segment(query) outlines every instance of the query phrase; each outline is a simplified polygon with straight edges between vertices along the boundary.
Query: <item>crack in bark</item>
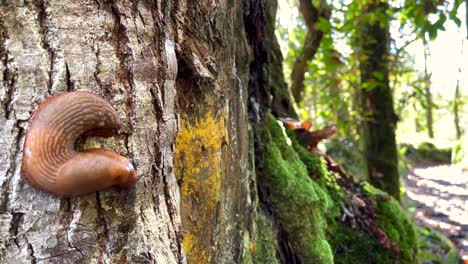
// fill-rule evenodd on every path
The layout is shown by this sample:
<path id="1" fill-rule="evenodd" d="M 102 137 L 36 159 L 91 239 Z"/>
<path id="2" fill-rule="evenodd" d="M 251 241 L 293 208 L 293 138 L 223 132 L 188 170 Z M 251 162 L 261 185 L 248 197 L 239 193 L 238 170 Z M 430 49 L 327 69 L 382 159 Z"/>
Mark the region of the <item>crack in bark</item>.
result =
<path id="1" fill-rule="evenodd" d="M 95 70 L 94 71 L 93 76 L 97 84 L 104 94 L 108 96 L 109 98 L 112 94 L 112 90 L 110 86 L 110 85 L 103 83 L 103 82 L 99 77 L 101 70 L 102 63 L 100 57 L 100 49 L 99 45 L 96 45 L 96 49 L 93 44 L 92 48 L 94 52 L 96 60 Z"/>
<path id="2" fill-rule="evenodd" d="M 35 253 L 34 249 L 32 245 L 29 241 L 27 237 L 25 235 L 25 239 L 27 243 L 27 247 L 29 252 L 29 256 L 32 258 L 31 261 L 32 264 L 36 264 L 38 260 L 35 256 L 34 253 Z"/>
<path id="3" fill-rule="evenodd" d="M 111 12 L 114 18 L 114 30 L 115 38 L 114 44 L 116 55 L 119 62 L 119 72 L 117 75 L 119 79 L 122 83 L 128 93 L 126 97 L 127 99 L 126 104 L 129 110 L 125 112 L 128 114 L 128 119 L 131 120 L 130 116 L 134 116 L 133 112 L 134 82 L 133 74 L 132 69 L 130 66 L 133 58 L 132 57 L 131 48 L 127 45 L 130 41 L 127 34 L 127 30 L 121 20 L 119 9 L 116 3 L 113 2 L 110 7 L 111 7 Z M 133 130 L 132 122 L 129 122 L 129 131 Z"/>
<path id="4" fill-rule="evenodd" d="M 37 17 L 39 28 L 39 34 L 42 35 L 41 42 L 42 42 L 42 46 L 47 53 L 49 58 L 49 66 L 50 64 L 48 75 L 47 90 L 49 95 L 53 94 L 52 93 L 53 79 L 53 73 L 55 65 L 56 52 L 49 42 L 48 38 L 48 34 L 51 34 L 47 24 L 48 20 L 46 9 L 46 4 L 44 0 L 40 0 L 36 5 L 37 11 Z"/>
<path id="5" fill-rule="evenodd" d="M 20 125 L 20 121 L 16 121 L 14 126 L 17 130 L 16 135 L 13 136 L 15 143 L 13 147 L 12 146 L 13 151 L 10 160 L 8 168 L 5 174 L 5 179 L 2 188 L 1 187 L 2 193 L 1 198 L 0 213 L 4 213 L 7 212 L 10 194 L 10 190 L 8 190 L 8 186 L 12 177 L 14 176 L 14 172 L 16 167 L 16 161 L 19 160 L 19 156 L 22 148 L 21 144 L 21 140 L 25 133 L 24 129 Z"/>
<path id="6" fill-rule="evenodd" d="M 163 187 L 166 206 L 168 208 L 168 212 L 171 223 L 174 230 L 173 230 L 175 235 L 177 251 L 179 260 L 180 263 L 182 259 L 182 243 L 183 237 L 179 224 L 175 221 L 174 216 L 178 215 L 177 214 L 177 206 L 172 203 L 170 187 L 170 184 L 169 184 L 166 176 L 163 176 L 163 182 L 164 186 Z"/>
<path id="7" fill-rule="evenodd" d="M 63 209 L 66 215 L 66 216 L 63 217 L 64 221 L 63 225 L 66 233 L 66 238 L 68 247 L 72 250 L 71 251 L 76 251 L 83 257 L 85 256 L 83 252 L 77 247 L 72 245 L 72 243 L 70 237 L 70 227 L 72 215 L 72 212 L 71 199 L 68 198 L 64 200 L 64 204 Z M 70 251 L 66 251 L 69 252 L 71 252 Z"/>
<path id="8" fill-rule="evenodd" d="M 10 239 L 13 240 L 18 249 L 20 246 L 18 235 L 18 230 L 23 220 L 24 213 L 18 212 L 12 212 L 12 216 L 13 216 L 10 223 L 10 227 L 9 231 Z"/>
<path id="9" fill-rule="evenodd" d="M 99 192 L 96 192 L 96 207 L 98 223 L 98 227 L 97 240 L 99 251 L 99 256 L 98 256 L 100 263 L 104 263 L 104 257 L 106 253 L 106 244 L 109 239 L 109 235 L 108 224 L 106 220 L 106 213 L 102 206 Z"/>
<path id="10" fill-rule="evenodd" d="M 67 92 L 72 92 L 75 88 L 75 86 L 72 80 L 71 79 L 71 74 L 69 68 L 68 63 L 65 62 L 65 66 L 66 70 L 65 78 L 67 86 Z"/>
<path id="11" fill-rule="evenodd" d="M 2 61 L 4 67 L 3 76 L 3 86 L 5 89 L 5 97 L 2 103 L 3 105 L 5 117 L 6 119 L 10 119 L 11 115 L 11 110 L 13 99 L 13 92 L 16 81 L 18 76 L 18 72 L 17 68 L 10 64 L 9 52 L 7 47 L 6 42 L 8 38 L 8 33 L 6 28 L 2 20 L 0 20 L 0 37 L 1 41 L 0 52 L 0 57 Z"/>

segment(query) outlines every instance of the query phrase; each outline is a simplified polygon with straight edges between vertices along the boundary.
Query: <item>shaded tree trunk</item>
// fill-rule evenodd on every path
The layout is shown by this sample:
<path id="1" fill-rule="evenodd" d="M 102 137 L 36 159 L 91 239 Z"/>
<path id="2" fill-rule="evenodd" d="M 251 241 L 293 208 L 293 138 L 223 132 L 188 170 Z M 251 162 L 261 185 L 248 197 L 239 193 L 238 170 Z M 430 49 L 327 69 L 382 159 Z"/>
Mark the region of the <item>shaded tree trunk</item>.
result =
<path id="1" fill-rule="evenodd" d="M 393 103 L 392 92 L 389 85 L 388 55 L 389 53 L 389 29 L 388 20 L 386 19 L 369 24 L 364 25 L 359 37 L 362 54 L 360 58 L 361 84 L 362 86 L 361 95 L 363 110 L 363 114 L 365 118 L 363 132 L 364 149 L 367 162 L 369 180 L 375 186 L 389 193 L 397 199 L 399 199 L 399 184 L 398 165 L 395 132 L 397 119 L 393 107 Z M 369 4 L 364 12 L 366 14 L 377 12 L 384 14 L 389 4 L 378 1 L 374 1 Z"/>

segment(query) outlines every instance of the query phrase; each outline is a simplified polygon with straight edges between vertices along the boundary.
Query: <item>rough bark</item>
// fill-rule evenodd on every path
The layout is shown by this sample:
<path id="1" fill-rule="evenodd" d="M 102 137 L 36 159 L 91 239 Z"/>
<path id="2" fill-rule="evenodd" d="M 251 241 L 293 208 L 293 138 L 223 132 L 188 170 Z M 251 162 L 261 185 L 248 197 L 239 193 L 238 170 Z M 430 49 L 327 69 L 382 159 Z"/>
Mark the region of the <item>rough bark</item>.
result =
<path id="1" fill-rule="evenodd" d="M 0 161 L 0 227 L 0 263 L 182 263 L 185 259 L 181 249 L 179 191 L 173 171 L 174 144 L 178 126 L 178 119 L 175 111 L 176 95 L 175 83 L 177 74 L 176 46 L 177 24 L 172 18 L 183 16 L 183 11 L 176 1 L 139 2 L 135 1 L 3 1 L 0 7 L 0 48 L 2 79 L 0 83 L 0 126 L 2 130 Z M 109 148 L 129 158 L 135 166 L 139 180 L 136 186 L 124 202 L 119 202 L 117 190 L 109 190 L 73 199 L 61 200 L 31 188 L 21 177 L 19 171 L 23 143 L 28 119 L 39 103 L 53 94 L 77 90 L 92 91 L 107 99 L 117 109 L 122 125 L 117 135 L 107 139 L 89 138 L 79 143 L 79 148 L 100 147 Z"/>
<path id="2" fill-rule="evenodd" d="M 180 17 L 183 35 L 178 39 L 182 49 L 178 52 L 179 70 L 177 78 L 178 104 L 181 115 L 181 131 L 177 138 L 176 153 L 176 174 L 181 190 L 181 210 L 184 235 L 183 247 L 187 255 L 188 263 L 239 263 L 244 250 L 242 241 L 257 201 L 251 197 L 255 192 L 254 176 L 249 173 L 248 102 L 249 65 L 251 61 L 243 20 L 246 11 L 241 1 L 187 1 L 185 17 Z"/>
<path id="3" fill-rule="evenodd" d="M 292 71 L 291 78 L 292 79 L 291 90 L 296 103 L 302 103 L 302 93 L 304 89 L 304 76 L 308 69 L 308 62 L 312 60 L 319 47 L 321 41 L 323 37 L 323 32 L 316 28 L 315 25 L 319 20 L 321 18 L 328 20 L 331 14 L 331 10 L 327 7 L 323 1 L 321 1 L 321 6 L 318 7 L 314 6 L 313 1 L 307 0 L 301 0 L 299 9 L 303 17 L 308 30 L 304 41 L 304 45 L 294 64 Z"/>
<path id="4" fill-rule="evenodd" d="M 397 118 L 393 108 L 393 103 L 392 92 L 389 85 L 388 56 L 389 52 L 389 30 L 388 21 L 381 21 L 371 24 L 366 24 L 361 32 L 360 39 L 362 54 L 360 59 L 361 82 L 364 87 L 361 91 L 363 114 L 365 117 L 363 138 L 369 178 L 370 182 L 375 186 L 387 192 L 397 199 L 399 199 L 399 184 L 398 165 L 395 133 Z M 383 14 L 388 5 L 383 2 L 377 1 L 369 4 L 364 12 L 365 14 L 379 11 Z M 385 24 L 382 28 L 381 24 Z"/>

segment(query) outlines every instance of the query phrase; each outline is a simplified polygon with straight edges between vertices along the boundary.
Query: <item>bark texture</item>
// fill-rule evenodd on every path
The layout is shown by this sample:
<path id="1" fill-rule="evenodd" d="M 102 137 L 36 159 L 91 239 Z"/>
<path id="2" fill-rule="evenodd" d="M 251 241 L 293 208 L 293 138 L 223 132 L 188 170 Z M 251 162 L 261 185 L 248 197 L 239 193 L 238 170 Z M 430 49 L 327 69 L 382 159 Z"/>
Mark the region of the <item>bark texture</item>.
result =
<path id="1" fill-rule="evenodd" d="M 178 40 L 181 47 L 178 53 L 179 69 L 177 80 L 179 110 L 181 114 L 181 130 L 177 139 L 175 169 L 181 192 L 182 223 L 184 227 L 184 237 L 183 246 L 189 263 L 239 263 L 243 251 L 242 242 L 244 229 L 255 203 L 251 198 L 251 192 L 256 190 L 250 179 L 248 148 L 249 144 L 247 107 L 250 55 L 243 20 L 244 9 L 242 1 L 187 1 L 185 16 L 179 18 L 183 26 L 180 30 L 184 32 Z"/>
<path id="2" fill-rule="evenodd" d="M 178 24 L 174 18 L 183 16 L 184 10 L 174 1 L 3 1 L 0 7 L 0 49 L 2 80 L 0 84 L 0 126 L 2 130 L 0 158 L 0 263 L 181 263 L 185 261 L 181 248 L 179 192 L 173 171 L 174 143 L 178 128 L 178 119 L 176 113 L 176 83 L 177 71 L 176 44 Z M 75 90 L 92 91 L 105 98 L 117 109 L 122 125 L 117 135 L 110 138 L 89 138 L 78 143 L 78 148 L 105 147 L 128 157 L 134 164 L 139 180 L 125 201 L 119 201 L 117 190 L 109 190 L 74 199 L 60 200 L 31 188 L 21 177 L 19 172 L 22 149 L 28 119 L 39 103 L 53 94 Z"/>
<path id="3" fill-rule="evenodd" d="M 360 37 L 362 53 L 360 60 L 361 82 L 362 86 L 361 95 L 363 110 L 363 114 L 365 118 L 363 138 L 368 170 L 369 180 L 373 185 L 387 192 L 398 200 L 400 196 L 397 151 L 395 133 L 397 118 L 393 108 L 393 96 L 389 84 L 388 58 L 390 41 L 388 21 L 377 21 L 379 22 L 369 23 L 364 26 Z M 375 3 L 370 3 L 365 13 L 380 12 L 384 15 L 388 4 L 377 0 Z"/>

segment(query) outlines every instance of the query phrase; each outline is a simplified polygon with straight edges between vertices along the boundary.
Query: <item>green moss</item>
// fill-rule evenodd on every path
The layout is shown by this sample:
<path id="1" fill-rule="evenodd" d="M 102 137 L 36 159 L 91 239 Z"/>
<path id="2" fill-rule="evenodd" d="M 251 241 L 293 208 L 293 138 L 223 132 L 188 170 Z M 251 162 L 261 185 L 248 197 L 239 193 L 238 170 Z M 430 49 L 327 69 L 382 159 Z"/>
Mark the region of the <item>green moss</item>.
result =
<path id="1" fill-rule="evenodd" d="M 263 263 L 276 264 L 280 263 L 277 258 L 276 253 L 278 247 L 275 234 L 274 234 L 271 223 L 269 222 L 267 218 L 261 210 L 257 216 L 256 226 L 257 230 L 255 237 L 254 252 L 254 263 Z"/>
<path id="2" fill-rule="evenodd" d="M 263 139 L 266 145 L 265 162 L 260 179 L 260 184 L 263 189 L 267 189 L 269 193 L 268 199 L 272 206 L 276 217 L 280 220 L 281 227 L 285 230 L 292 245 L 295 251 L 305 263 L 333 263 L 333 255 L 329 244 L 325 237 L 325 228 L 326 224 L 324 214 L 333 203 L 327 192 L 309 177 L 307 167 L 293 148 L 290 141 L 288 143 L 282 128 L 271 115 L 267 121 L 266 126 L 263 132 Z"/>
<path id="3" fill-rule="evenodd" d="M 441 163 L 445 164 L 447 163 L 451 163 L 452 152 L 452 148 L 443 148 L 439 149 L 433 144 L 429 142 L 423 142 L 417 146 L 417 148 L 410 144 L 401 144 L 400 147 L 403 151 L 404 155 L 412 161 L 416 163 Z"/>
<path id="4" fill-rule="evenodd" d="M 342 213 L 341 205 L 347 197 L 346 191 L 336 183 L 335 178 L 327 170 L 325 161 L 319 155 L 311 153 L 298 143 L 293 133 L 286 130 L 270 115 L 262 132 L 263 156 L 259 164 L 259 184 L 262 196 L 268 203 L 280 226 L 287 235 L 295 253 L 301 258 L 304 263 L 396 263 L 394 250 L 385 248 L 371 235 L 366 231 L 359 228 L 353 229 L 340 221 Z M 378 224 L 388 235 L 391 241 L 397 243 L 401 251 L 400 263 L 417 263 L 418 242 L 412 223 L 397 201 L 393 199 L 385 201 L 378 199 L 384 193 L 368 184 L 363 184 L 363 190 L 373 197 L 378 209 Z M 257 253 L 253 259 L 255 263 L 276 263 L 277 259 L 272 253 L 277 246 L 270 224 L 262 214 L 257 221 L 258 231 L 265 234 L 261 239 L 255 234 L 255 242 Z M 267 247 L 269 242 L 274 244 Z"/>
<path id="5" fill-rule="evenodd" d="M 455 264 L 460 263 L 460 259 L 457 251 L 451 241 L 442 235 L 433 230 L 429 228 L 423 228 L 419 227 L 416 229 L 419 240 L 419 259 L 424 263 L 442 263 Z"/>
<path id="6" fill-rule="evenodd" d="M 417 262 L 418 248 L 418 241 L 414 226 L 411 220 L 395 199 L 391 198 L 389 199 L 374 199 L 378 208 L 378 224 L 386 233 L 389 236 L 390 240 L 398 245 L 400 249 L 400 263 L 413 263 Z M 386 195 L 386 193 L 378 189 L 367 183 L 363 183 L 363 188 L 372 198 L 378 197 L 382 195 Z"/>
<path id="7" fill-rule="evenodd" d="M 335 253 L 335 264 L 362 263 L 395 263 L 393 258 L 394 252 L 382 248 L 372 236 L 362 229 L 353 229 L 337 221 L 333 221 L 329 229 L 330 244 L 332 245 Z"/>

